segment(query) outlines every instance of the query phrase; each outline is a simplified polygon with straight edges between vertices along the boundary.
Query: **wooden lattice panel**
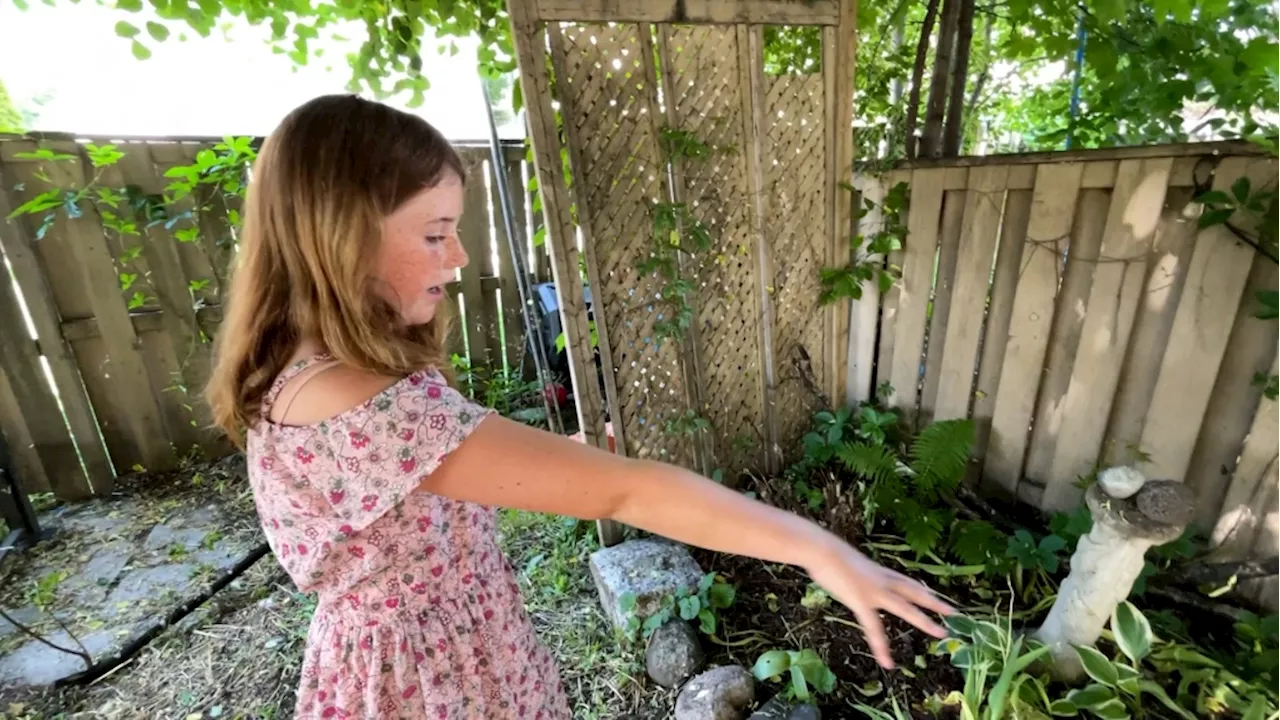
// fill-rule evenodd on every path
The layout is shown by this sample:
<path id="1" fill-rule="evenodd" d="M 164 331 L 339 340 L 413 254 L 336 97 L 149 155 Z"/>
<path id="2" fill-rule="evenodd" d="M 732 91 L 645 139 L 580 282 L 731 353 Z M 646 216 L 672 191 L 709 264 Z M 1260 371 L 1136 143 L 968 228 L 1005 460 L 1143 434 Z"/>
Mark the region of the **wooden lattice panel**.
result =
<path id="1" fill-rule="evenodd" d="M 732 26 L 686 26 L 661 30 L 663 71 L 666 76 L 667 114 L 673 128 L 690 133 L 711 148 L 708 157 L 684 159 L 678 163 L 678 197 L 710 231 L 715 246 L 695 263 L 698 355 L 703 386 L 701 413 L 712 423 L 712 466 L 735 470 L 758 466 L 762 460 L 764 419 L 756 245 L 751 229 L 751 215 L 746 158 L 738 32 Z"/>
<path id="2" fill-rule="evenodd" d="M 770 247 L 771 277 L 767 280 L 775 309 L 774 348 L 777 377 L 776 406 L 781 450 L 792 453 L 820 402 L 815 392 L 827 386 L 824 328 L 826 312 L 818 303 L 821 291 L 818 273 L 827 262 L 827 200 L 825 183 L 828 155 L 824 110 L 823 76 L 816 74 L 766 77 L 764 173 L 767 197 L 765 231 Z M 801 348 L 807 355 L 807 362 L 801 358 Z"/>
<path id="3" fill-rule="evenodd" d="M 564 122 L 571 125 L 569 134 L 577 143 L 575 163 L 576 200 L 586 205 L 578 211 L 588 228 L 600 279 L 600 288 L 593 288 L 593 306 L 604 315 L 615 372 L 618 411 L 612 422 L 621 424 L 628 454 L 692 465 L 692 445 L 686 438 L 666 432 L 666 423 L 683 413 L 689 405 L 676 342 L 658 342 L 653 325 L 664 318 L 665 305 L 658 296 L 660 283 L 637 272 L 637 265 L 650 255 L 652 244 L 651 206 L 666 199 L 664 169 L 659 149 L 656 80 L 643 61 L 652 57 L 647 25 L 577 25 L 552 29 L 552 56 L 559 59 L 557 80 Z"/>

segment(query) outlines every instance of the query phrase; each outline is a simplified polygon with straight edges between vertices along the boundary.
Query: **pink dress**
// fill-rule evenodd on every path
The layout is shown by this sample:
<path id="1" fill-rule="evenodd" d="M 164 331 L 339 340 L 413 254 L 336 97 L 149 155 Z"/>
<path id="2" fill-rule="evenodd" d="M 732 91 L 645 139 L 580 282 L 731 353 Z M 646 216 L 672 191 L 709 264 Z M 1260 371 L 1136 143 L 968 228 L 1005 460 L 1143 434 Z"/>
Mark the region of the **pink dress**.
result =
<path id="1" fill-rule="evenodd" d="M 256 505 L 272 551 L 300 589 L 318 594 L 318 605 L 310 626 L 296 708 L 296 718 L 410 719 L 567 720 L 570 716 L 554 660 L 537 641 L 512 572 L 495 539 L 495 510 L 415 490 L 489 413 L 449 387 L 437 371 L 429 370 L 411 375 L 357 407 L 315 425 L 294 427 L 262 420 L 247 435 L 247 454 Z M 287 381 L 319 358 L 311 358 L 282 372 L 264 401 L 263 416 Z"/>

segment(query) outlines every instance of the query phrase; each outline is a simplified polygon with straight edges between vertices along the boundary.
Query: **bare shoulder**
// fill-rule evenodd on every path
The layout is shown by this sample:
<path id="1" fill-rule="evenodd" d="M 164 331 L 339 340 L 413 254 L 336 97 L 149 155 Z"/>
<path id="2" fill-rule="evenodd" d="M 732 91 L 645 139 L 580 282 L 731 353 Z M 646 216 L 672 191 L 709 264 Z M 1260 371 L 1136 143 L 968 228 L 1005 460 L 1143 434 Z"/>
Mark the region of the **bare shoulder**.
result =
<path id="1" fill-rule="evenodd" d="M 401 378 L 384 375 L 334 362 L 309 367 L 286 384 L 270 411 L 271 422 L 287 425 L 309 425 L 334 417 L 361 405 L 398 382 Z"/>

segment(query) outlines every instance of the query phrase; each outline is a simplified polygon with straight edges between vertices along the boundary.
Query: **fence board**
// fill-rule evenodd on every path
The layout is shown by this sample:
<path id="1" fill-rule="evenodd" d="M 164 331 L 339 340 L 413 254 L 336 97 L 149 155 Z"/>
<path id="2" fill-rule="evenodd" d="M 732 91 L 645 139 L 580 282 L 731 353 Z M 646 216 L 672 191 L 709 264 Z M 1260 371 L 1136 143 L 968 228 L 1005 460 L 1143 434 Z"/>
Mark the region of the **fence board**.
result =
<path id="1" fill-rule="evenodd" d="M 1005 187 L 1008 177 L 1008 167 L 995 166 L 971 170 L 966 198 L 954 276 L 954 286 L 939 371 L 940 375 L 934 416 L 938 420 L 968 417 L 973 391 L 980 338 L 984 324 L 989 285 L 1004 206 Z M 935 315 L 939 309 L 935 301 Z"/>
<path id="2" fill-rule="evenodd" d="M 879 336 L 876 354 L 876 364 L 873 383 L 876 387 L 873 391 L 878 390 L 879 386 L 890 381 L 893 365 L 897 331 L 896 322 L 899 305 L 902 282 L 895 282 L 884 295 L 881 303 Z M 909 183 L 911 179 L 911 172 L 896 170 L 889 173 L 887 187 L 890 191 L 900 183 Z M 900 248 L 890 252 L 886 260 L 886 268 L 901 270 L 904 262 L 904 250 Z"/>
<path id="3" fill-rule="evenodd" d="M 1014 302 L 1025 248 L 1033 196 L 1031 190 L 1010 190 L 1006 198 L 985 329 L 982 334 L 978 377 L 974 393 L 972 415 L 975 425 L 973 456 L 977 462 L 975 467 L 979 470 L 990 438 L 996 399 L 998 395 L 1013 316 Z"/>
<path id="4" fill-rule="evenodd" d="M 846 354 L 848 366 L 844 404 L 851 405 L 873 400 L 875 396 L 873 381 L 877 338 L 881 308 L 881 295 L 878 282 L 874 280 L 863 284 L 862 297 L 852 302 L 849 309 L 849 328 Z M 860 175 L 853 178 L 859 206 L 867 208 L 864 215 L 857 220 L 856 233 L 863 237 L 862 247 L 866 247 L 872 237 L 884 229 L 885 219 L 882 208 L 887 192 L 885 181 L 871 176 Z M 864 261 L 882 266 L 886 259 L 878 255 L 868 255 Z"/>
<path id="5" fill-rule="evenodd" d="M 525 334 L 516 267 L 513 261 L 511 248 L 515 247 L 515 253 L 526 252 L 523 266 L 529 270 L 527 249 L 529 245 L 520 159 L 510 159 L 506 159 L 507 194 L 511 204 L 515 237 L 514 242 L 509 242 L 495 175 L 491 198 L 495 221 L 498 265 L 500 311 L 504 341 L 504 366 L 518 378 L 521 361 L 524 355 Z M 526 273 L 525 281 L 532 283 L 533 279 Z"/>
<path id="6" fill-rule="evenodd" d="M 1055 304 L 1053 328 L 1038 396 L 1036 413 L 1024 476 L 1032 482 L 1019 488 L 1035 495 L 1034 503 L 1040 505 L 1040 493 L 1049 474 L 1053 453 L 1060 436 L 1065 407 L 1063 402 L 1069 385 L 1074 361 L 1085 320 L 1084 310 L 1098 262 L 1111 193 L 1101 189 L 1083 189 L 1077 206 L 1070 246 L 1067 255 L 1067 264 Z M 1090 163 L 1086 163 L 1085 174 L 1089 172 Z"/>
<path id="7" fill-rule="evenodd" d="M 1083 310 L 1079 344 L 1074 355 L 1068 387 L 1062 401 L 1061 418 L 1045 484 L 1043 507 L 1053 511 L 1074 509 L 1084 497 L 1076 478 L 1090 474 L 1101 453 L 1106 427 L 1134 323 L 1156 227 L 1160 219 L 1172 160 L 1168 159 L 1126 160 L 1120 162 L 1088 298 Z"/>
<path id="8" fill-rule="evenodd" d="M 1233 317 L 1254 260 L 1254 250 L 1236 239 L 1226 227 L 1215 226 L 1201 230 L 1197 237 L 1187 282 L 1181 297 L 1142 436 L 1141 447 L 1151 457 L 1145 468 L 1150 475 L 1183 481 L 1231 331 Z M 1256 187 L 1263 185 L 1267 173 L 1274 174 L 1274 164 L 1242 158 L 1225 158 L 1217 170 L 1213 187 L 1226 191 L 1239 176 L 1252 176 Z"/>
<path id="9" fill-rule="evenodd" d="M 469 257 L 467 266 L 459 270 L 468 353 L 477 366 L 490 366 L 488 325 L 485 321 L 485 312 L 488 308 L 481 282 L 484 266 L 488 264 L 489 246 L 489 218 L 487 208 L 488 190 L 485 183 L 485 166 L 483 158 L 472 152 L 463 156 L 468 181 L 464 193 L 464 207 L 469 211 L 464 213 L 459 223 L 458 236 Z"/>
<path id="10" fill-rule="evenodd" d="M 908 421 L 913 423 L 919 396 L 920 371 L 935 257 L 938 249 L 939 224 L 943 200 L 943 188 L 947 172 L 944 168 L 913 172 L 911 179 L 911 190 L 907 221 L 908 233 L 903 249 L 902 272 L 897 295 L 897 308 L 893 318 L 894 338 L 892 367 L 889 378 L 893 391 L 889 404 L 901 410 Z"/>
<path id="11" fill-rule="evenodd" d="M 94 316 L 103 330 L 101 339 L 90 340 L 74 348 L 81 374 L 101 424 L 103 436 L 117 467 L 167 467 L 175 460 L 156 400 L 150 391 L 146 368 L 137 346 L 137 339 L 122 298 L 119 277 L 95 211 L 90 207 L 81 207 L 82 216 L 72 219 L 61 213 L 44 239 L 37 246 L 51 275 L 68 279 L 53 285 L 63 319 Z M 45 171 L 54 187 L 81 188 L 87 183 L 81 160 L 14 163 L 14 171 L 20 181 L 26 180 L 28 197 L 47 184 L 34 176 L 37 166 Z M 53 143 L 53 150 L 81 157 L 80 149 L 73 143 Z"/>
<path id="12" fill-rule="evenodd" d="M 969 190 L 956 190 L 945 192 L 939 234 L 939 247 L 934 274 L 934 286 L 930 306 L 930 321 L 926 341 L 923 379 L 920 392 L 918 425 L 922 425 L 933 420 L 943 361 L 953 291 L 965 210 Z M 949 175 L 955 177 L 964 172 L 963 187 L 968 185 L 967 169 L 949 169 Z"/>
<path id="13" fill-rule="evenodd" d="M 1230 475 L 1228 488 L 1212 536 L 1214 559 L 1224 561 L 1273 557 L 1280 542 L 1280 476 L 1277 464 L 1276 439 L 1280 432 L 1276 401 L 1261 397 L 1237 465 Z M 1237 594 L 1248 598 L 1273 613 L 1280 601 L 1280 585 L 1275 577 L 1241 582 Z M 1278 372 L 1274 358 L 1268 371 L 1272 374 Z"/>
<path id="14" fill-rule="evenodd" d="M 1059 255 L 1072 232 L 1083 165 L 1078 162 L 1039 166 L 1037 173 L 1019 279 L 1014 293 L 1012 315 L 999 386 L 992 412 L 991 433 L 984 469 L 988 488 L 1012 497 L 1020 481 L 1029 438 L 1029 432 L 1053 322 L 1054 302 L 1059 280 Z"/>
<path id="15" fill-rule="evenodd" d="M 18 399 L 6 368 L 0 367 L 0 441 L 4 442 L 12 461 L 11 471 L 16 474 L 17 487 L 24 493 L 45 493 L 53 490 L 49 474 L 40 456 L 46 448 L 34 439 L 26 418 L 28 414 L 23 408 L 24 403 Z M 83 494 L 87 484 L 79 477 L 79 483 L 70 485 L 72 492 Z M 0 363 L 8 363 L 7 351 L 2 346 L 6 344 L 0 337 Z M 41 409 L 45 415 L 50 415 L 46 406 Z"/>
<path id="16" fill-rule="evenodd" d="M 40 348 L 59 393 L 68 428 L 83 463 L 86 486 L 77 488 L 76 483 L 68 481 L 67 498 L 82 496 L 87 488 L 89 493 L 104 494 L 110 491 L 114 478 L 114 471 L 99 432 L 99 428 L 68 342 L 62 337 L 60 317 L 53 292 L 41 260 L 32 245 L 28 222 L 21 217 L 12 221 L 0 220 L 0 246 L 11 267 L 18 290 L 23 296 L 40 344 Z M 0 143 L 0 218 L 7 218 L 13 207 L 9 192 L 18 181 L 6 167 L 4 159 L 10 155 L 9 143 Z"/>
<path id="17" fill-rule="evenodd" d="M 1140 306 L 1132 333 L 1129 352 L 1122 371 L 1103 447 L 1103 464 L 1128 464 L 1136 461 L 1143 427 L 1154 392 L 1160 365 L 1166 349 L 1175 313 L 1187 276 L 1187 265 L 1190 259 L 1197 230 L 1195 220 L 1184 217 L 1184 211 L 1193 194 L 1189 188 L 1170 188 L 1155 239 L 1152 260 L 1149 265 Z"/>
<path id="18" fill-rule="evenodd" d="M 1257 253 L 1235 314 L 1235 320 L 1191 457 L 1185 481 L 1197 492 L 1197 510 L 1195 521 L 1200 528 L 1210 529 L 1220 514 L 1230 478 L 1230 470 L 1235 464 L 1254 418 L 1263 389 L 1254 379 L 1259 373 L 1267 373 L 1274 360 L 1280 328 L 1275 320 L 1263 320 L 1256 317 L 1257 303 L 1256 292 L 1275 289 L 1280 278 L 1276 263 Z"/>
<path id="19" fill-rule="evenodd" d="M 207 404 L 198 401 L 210 374 L 210 356 L 202 340 L 187 273 L 179 254 L 185 245 L 199 253 L 200 244 L 179 242 L 161 223 L 149 227 L 139 224 L 139 237 L 121 238 L 123 245 L 137 245 L 142 248 L 140 259 L 145 265 L 136 269 L 147 274 L 138 284 L 148 293 L 156 296 L 164 331 L 138 335 L 153 394 L 157 400 L 169 437 L 181 454 L 196 446 L 216 457 L 227 446 L 209 433 L 201 433 L 200 428 L 209 426 L 213 420 L 209 412 L 197 413 L 196 408 L 207 409 Z M 166 185 L 153 163 L 148 145 L 140 143 L 123 147 L 124 156 L 118 163 L 102 170 L 101 181 L 113 187 L 134 186 L 147 195 L 162 195 Z M 118 254 L 116 264 L 128 268 Z M 204 267 L 212 264 L 206 259 Z"/>

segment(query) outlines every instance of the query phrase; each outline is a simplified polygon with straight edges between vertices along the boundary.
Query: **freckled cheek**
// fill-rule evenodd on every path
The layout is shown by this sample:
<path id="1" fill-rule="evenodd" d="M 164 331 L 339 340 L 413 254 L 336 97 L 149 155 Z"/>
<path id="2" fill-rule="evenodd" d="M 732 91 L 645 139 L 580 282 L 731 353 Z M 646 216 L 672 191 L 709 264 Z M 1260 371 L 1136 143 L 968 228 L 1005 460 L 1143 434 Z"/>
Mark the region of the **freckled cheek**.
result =
<path id="1" fill-rule="evenodd" d="M 396 295 L 400 299 L 414 298 L 423 293 L 431 281 L 439 275 L 441 263 L 434 253 L 418 251 L 391 253 L 384 257 L 382 278 Z"/>

